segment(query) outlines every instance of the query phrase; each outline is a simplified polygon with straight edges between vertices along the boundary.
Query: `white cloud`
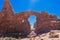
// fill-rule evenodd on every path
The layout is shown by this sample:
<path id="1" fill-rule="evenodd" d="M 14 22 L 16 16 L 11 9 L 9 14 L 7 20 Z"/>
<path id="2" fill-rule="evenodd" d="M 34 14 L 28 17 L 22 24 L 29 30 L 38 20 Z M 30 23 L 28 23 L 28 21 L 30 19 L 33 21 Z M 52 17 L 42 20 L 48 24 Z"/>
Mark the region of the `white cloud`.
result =
<path id="1" fill-rule="evenodd" d="M 39 2 L 39 0 L 30 0 L 29 8 L 32 9 L 37 2 Z"/>

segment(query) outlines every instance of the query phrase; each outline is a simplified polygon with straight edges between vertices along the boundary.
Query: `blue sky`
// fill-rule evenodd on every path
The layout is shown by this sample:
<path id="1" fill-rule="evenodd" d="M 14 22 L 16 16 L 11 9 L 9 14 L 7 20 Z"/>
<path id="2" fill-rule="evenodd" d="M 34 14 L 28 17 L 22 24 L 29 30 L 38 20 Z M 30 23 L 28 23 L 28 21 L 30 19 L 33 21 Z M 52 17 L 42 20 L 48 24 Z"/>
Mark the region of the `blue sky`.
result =
<path id="1" fill-rule="evenodd" d="M 49 14 L 53 14 L 56 15 L 58 18 L 60 18 L 60 0 L 10 0 L 10 3 L 11 3 L 13 10 L 15 13 L 18 13 L 19 12 L 27 11 L 27 10 L 34 10 L 38 12 L 45 11 L 48 12 Z M 36 18 L 35 16 L 30 17 L 30 21 L 32 26 L 33 25 L 33 23 L 35 21 Z M 0 0 L 0 12 L 2 10 L 3 4 L 4 3 L 4 0 Z M 31 20 L 31 19 L 33 19 Z M 32 21 L 32 20 L 34 20 Z"/>

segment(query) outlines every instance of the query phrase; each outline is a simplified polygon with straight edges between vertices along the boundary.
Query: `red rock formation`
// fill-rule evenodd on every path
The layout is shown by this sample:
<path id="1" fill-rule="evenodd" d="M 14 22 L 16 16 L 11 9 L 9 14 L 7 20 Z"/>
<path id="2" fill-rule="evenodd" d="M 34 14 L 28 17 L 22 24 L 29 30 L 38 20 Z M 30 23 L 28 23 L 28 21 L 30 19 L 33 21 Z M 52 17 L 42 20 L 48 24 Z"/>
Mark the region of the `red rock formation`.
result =
<path id="1" fill-rule="evenodd" d="M 23 35 L 28 35 L 30 31 L 30 26 L 27 20 L 23 24 L 22 19 L 24 19 L 25 20 L 23 16 L 24 16 L 23 13 L 21 15 L 15 15 L 9 2 L 9 0 L 4 0 L 4 5 L 2 10 L 0 14 L 0 18 L 1 20 L 0 20 L 0 34 L 4 34 L 4 33 L 10 33 L 10 32 L 13 33 L 13 32 L 16 32 L 16 33 L 19 32 L 19 33 L 22 33 Z M 21 18 L 23 18 L 21 19 Z M 19 16 L 20 16 L 20 17 Z M 25 27 L 25 28 L 24 28 Z M 25 33 L 25 34 L 24 34 Z"/>
<path id="2" fill-rule="evenodd" d="M 36 22 L 34 26 L 35 30 L 36 33 L 39 34 L 47 32 L 51 30 L 55 30 L 59 29 L 60 31 L 60 26 L 59 28 L 60 24 L 60 19 L 58 19 L 55 15 L 51 15 L 45 12 L 44 11 L 40 13 L 32 11 L 27 11 L 15 14 L 14 13 L 11 6 L 9 2 L 9 0 L 4 0 L 4 5 L 2 11 L 0 13 L 0 34 L 8 32 L 18 32 L 25 36 L 26 35 L 28 35 L 29 34 L 31 29 L 30 25 L 28 21 L 28 18 L 33 15 L 37 16 L 36 17 Z"/>
<path id="3" fill-rule="evenodd" d="M 45 12 L 41 12 L 40 16 L 38 17 L 37 18 L 36 22 L 34 28 L 35 26 L 35 32 L 38 34 L 40 34 L 48 32 L 51 30 L 56 30 L 60 29 L 60 27 L 59 28 L 58 23 L 60 25 L 60 23 L 56 21 L 58 21 L 58 18 L 54 15 L 49 15 L 49 14 Z"/>

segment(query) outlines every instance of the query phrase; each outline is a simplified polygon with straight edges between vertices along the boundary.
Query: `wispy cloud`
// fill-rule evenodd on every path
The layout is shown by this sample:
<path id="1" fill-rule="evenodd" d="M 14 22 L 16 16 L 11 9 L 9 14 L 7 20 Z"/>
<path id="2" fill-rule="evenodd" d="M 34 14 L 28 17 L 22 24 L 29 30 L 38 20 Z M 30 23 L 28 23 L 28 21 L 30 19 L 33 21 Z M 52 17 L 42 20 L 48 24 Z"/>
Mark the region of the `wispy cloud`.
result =
<path id="1" fill-rule="evenodd" d="M 30 0 L 29 9 L 32 9 L 37 2 L 39 2 L 39 0 Z"/>

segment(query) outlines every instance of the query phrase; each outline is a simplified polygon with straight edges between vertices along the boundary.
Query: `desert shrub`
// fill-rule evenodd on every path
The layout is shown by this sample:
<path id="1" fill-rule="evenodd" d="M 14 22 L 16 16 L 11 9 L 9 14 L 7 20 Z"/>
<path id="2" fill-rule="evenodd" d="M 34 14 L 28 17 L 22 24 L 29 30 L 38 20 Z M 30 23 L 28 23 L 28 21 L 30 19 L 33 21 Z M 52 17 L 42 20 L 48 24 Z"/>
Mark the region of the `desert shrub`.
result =
<path id="1" fill-rule="evenodd" d="M 11 37 L 7 37 L 3 38 L 1 36 L 0 40 L 16 40 L 16 39 Z"/>

